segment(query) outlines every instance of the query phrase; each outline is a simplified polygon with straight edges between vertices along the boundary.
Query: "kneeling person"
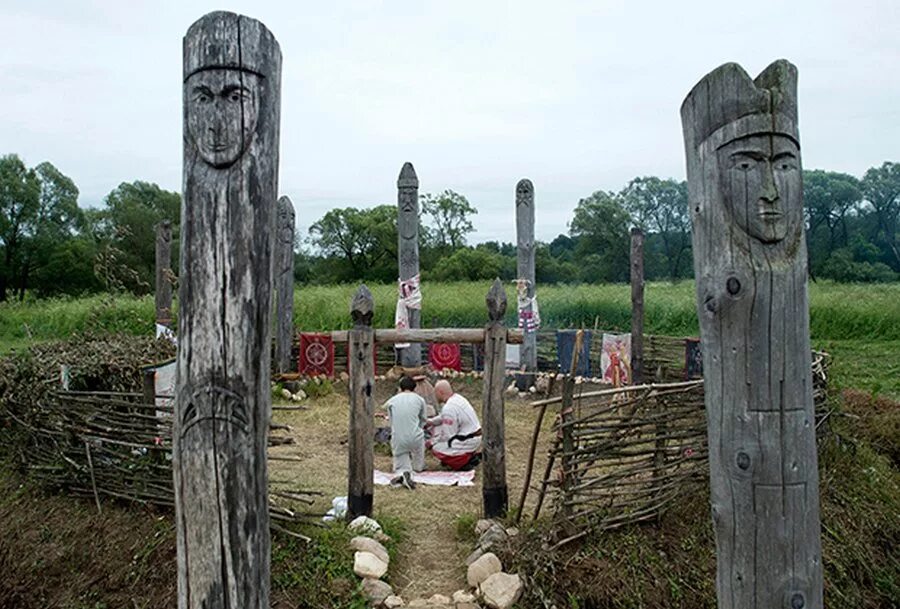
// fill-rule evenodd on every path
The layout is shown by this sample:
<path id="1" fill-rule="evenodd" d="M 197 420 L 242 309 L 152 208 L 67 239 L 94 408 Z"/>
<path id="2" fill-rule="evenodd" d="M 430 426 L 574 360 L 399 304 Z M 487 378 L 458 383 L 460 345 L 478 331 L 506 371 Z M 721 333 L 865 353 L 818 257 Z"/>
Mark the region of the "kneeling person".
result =
<path id="1" fill-rule="evenodd" d="M 443 404 L 440 414 L 428 420 L 428 424 L 433 427 L 433 437 L 431 448 L 434 455 L 444 466 L 454 470 L 470 469 L 480 462 L 481 438 L 482 433 L 479 420 L 470 402 L 463 396 L 454 392 L 449 382 L 441 379 L 435 385 L 435 394 L 438 402 Z"/>
<path id="2" fill-rule="evenodd" d="M 394 472 L 397 476 L 391 481 L 394 486 L 402 485 L 410 489 L 416 488 L 412 476 L 412 471 L 421 471 L 425 468 L 424 457 L 424 426 L 426 422 L 426 404 L 422 397 L 415 393 L 416 382 L 408 376 L 403 376 L 399 383 L 401 391 L 389 399 L 385 404 L 390 418 L 391 428 L 391 443 Z"/>

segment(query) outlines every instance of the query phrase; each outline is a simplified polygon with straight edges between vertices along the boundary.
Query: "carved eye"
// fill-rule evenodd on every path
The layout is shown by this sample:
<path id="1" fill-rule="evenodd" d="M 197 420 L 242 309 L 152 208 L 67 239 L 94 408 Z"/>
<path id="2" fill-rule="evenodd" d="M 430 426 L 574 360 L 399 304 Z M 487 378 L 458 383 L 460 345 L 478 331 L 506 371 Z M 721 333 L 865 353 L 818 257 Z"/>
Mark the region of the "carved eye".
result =
<path id="1" fill-rule="evenodd" d="M 775 162 L 775 169 L 779 171 L 791 171 L 796 169 L 796 164 L 792 160 L 788 159 L 782 159 Z"/>
<path id="2" fill-rule="evenodd" d="M 233 102 L 239 102 L 242 98 L 242 97 L 241 93 L 237 91 L 234 91 L 229 94 L 229 100 Z"/>
<path id="3" fill-rule="evenodd" d="M 210 96 L 205 93 L 199 93 L 195 95 L 195 102 L 199 104 L 206 104 L 212 101 Z"/>

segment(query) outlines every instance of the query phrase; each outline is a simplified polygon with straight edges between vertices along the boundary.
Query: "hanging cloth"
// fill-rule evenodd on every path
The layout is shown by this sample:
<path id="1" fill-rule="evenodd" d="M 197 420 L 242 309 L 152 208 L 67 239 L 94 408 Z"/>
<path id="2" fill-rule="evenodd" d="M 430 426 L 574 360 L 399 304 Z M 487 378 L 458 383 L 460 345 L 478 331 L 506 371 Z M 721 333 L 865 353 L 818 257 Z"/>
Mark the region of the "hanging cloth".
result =
<path id="1" fill-rule="evenodd" d="M 529 332 L 536 332 L 540 327 L 540 316 L 536 294 L 533 298 L 528 296 L 528 287 L 531 282 L 527 279 L 520 278 L 515 280 L 517 288 L 517 299 L 518 327 L 524 331 Z"/>
<path id="2" fill-rule="evenodd" d="M 395 312 L 395 328 L 399 330 L 404 329 L 409 329 L 409 309 L 421 310 L 422 297 L 420 289 L 420 275 L 417 274 L 406 280 L 398 280 L 398 299 Z M 396 344 L 394 348 L 405 348 L 410 346 L 410 342 L 409 343 Z"/>

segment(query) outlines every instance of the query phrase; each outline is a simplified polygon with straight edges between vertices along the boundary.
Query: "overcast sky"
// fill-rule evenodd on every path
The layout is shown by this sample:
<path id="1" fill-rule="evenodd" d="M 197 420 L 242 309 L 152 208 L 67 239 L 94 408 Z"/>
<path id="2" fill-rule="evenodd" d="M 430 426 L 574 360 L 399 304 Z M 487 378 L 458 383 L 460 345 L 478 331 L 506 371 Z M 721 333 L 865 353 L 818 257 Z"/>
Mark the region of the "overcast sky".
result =
<path id="1" fill-rule="evenodd" d="M 280 188 L 295 204 L 299 229 L 305 238 L 309 225 L 331 208 L 396 203 L 396 179 L 404 160 L 415 163 L 422 193 L 452 189 L 465 195 L 479 211 L 472 241 L 514 240 L 514 185 L 525 176 L 535 183 L 538 239 L 549 240 L 566 229 L 578 200 L 597 190 L 618 190 L 636 175 L 685 178 L 679 107 L 685 95 L 703 75 L 726 61 L 738 61 L 753 76 L 781 56 L 798 65 L 801 132 L 805 167 L 843 171 L 859 176 L 869 167 L 900 158 L 900 8 L 898 0 L 660 1 L 409 1 L 177 2 L 0 0 L 0 154 L 19 153 L 30 167 L 47 159 L 77 182 L 81 206 L 96 206 L 121 182 L 141 179 L 181 190 L 182 123 L 181 37 L 192 22 L 210 10 L 231 9 L 264 21 L 282 45 L 283 69 Z"/>

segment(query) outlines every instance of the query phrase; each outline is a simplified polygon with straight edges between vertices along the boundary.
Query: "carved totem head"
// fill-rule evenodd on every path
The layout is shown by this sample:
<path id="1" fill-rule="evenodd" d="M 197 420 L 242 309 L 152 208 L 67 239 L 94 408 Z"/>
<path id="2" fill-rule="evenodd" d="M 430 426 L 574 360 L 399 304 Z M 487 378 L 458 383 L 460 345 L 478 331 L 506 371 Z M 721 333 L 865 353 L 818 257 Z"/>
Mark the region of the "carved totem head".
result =
<path id="1" fill-rule="evenodd" d="M 787 61 L 780 60 L 773 63 L 754 80 L 737 64 L 725 64 L 709 74 L 694 87 L 682 106 L 692 207 L 695 215 L 703 213 L 734 224 L 749 237 L 764 244 L 777 244 L 789 237 L 793 240 L 802 232 L 802 177 L 797 119 L 797 69 Z M 725 213 L 715 213 L 706 206 L 720 206 Z"/>
<path id="2" fill-rule="evenodd" d="M 522 179 L 517 183 L 516 190 L 516 206 L 531 204 L 533 201 L 533 196 L 534 190 L 532 182 L 528 179 Z"/>
<path id="3" fill-rule="evenodd" d="M 190 30 L 185 38 L 184 71 L 184 94 L 186 131 L 203 161 L 214 168 L 228 168 L 247 151 L 254 138 L 260 114 L 261 98 L 272 63 L 264 60 L 266 47 L 278 47 L 270 32 L 257 22 L 226 12 L 215 12 L 206 16 L 197 23 L 212 21 L 214 26 L 204 23 L 204 31 L 212 35 L 193 38 Z"/>

